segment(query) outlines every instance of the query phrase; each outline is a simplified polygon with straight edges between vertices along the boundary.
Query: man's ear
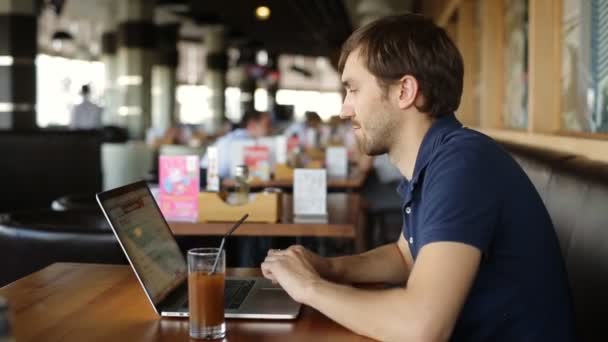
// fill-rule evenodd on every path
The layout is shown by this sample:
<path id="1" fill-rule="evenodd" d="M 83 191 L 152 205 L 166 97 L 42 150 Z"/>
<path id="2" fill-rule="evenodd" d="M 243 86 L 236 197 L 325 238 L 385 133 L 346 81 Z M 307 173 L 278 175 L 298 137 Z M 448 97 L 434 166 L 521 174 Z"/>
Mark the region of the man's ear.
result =
<path id="1" fill-rule="evenodd" d="M 400 109 L 406 109 L 416 104 L 416 100 L 418 96 L 419 92 L 418 84 L 417 79 L 410 75 L 404 75 L 398 82 L 398 90 L 399 94 L 398 99 L 398 105 Z"/>

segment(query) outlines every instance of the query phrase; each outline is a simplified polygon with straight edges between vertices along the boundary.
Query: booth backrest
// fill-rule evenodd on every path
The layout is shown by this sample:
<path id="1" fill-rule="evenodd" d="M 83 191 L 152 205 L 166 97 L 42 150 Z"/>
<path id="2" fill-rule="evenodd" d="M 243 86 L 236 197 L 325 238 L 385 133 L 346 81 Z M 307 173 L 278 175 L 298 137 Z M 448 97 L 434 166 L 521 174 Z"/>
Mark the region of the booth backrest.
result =
<path id="1" fill-rule="evenodd" d="M 2 257 L 0 259 L 0 287 L 24 276 L 56 262 L 108 263 L 117 264 L 125 264 L 126 260 L 118 242 L 103 215 L 98 211 L 82 211 L 78 210 L 62 211 L 55 211 L 46 209 L 3 214 L 0 218 L 0 249 Z"/>
<path id="2" fill-rule="evenodd" d="M 502 143 L 503 145 L 519 163 L 531 179 L 541 196 L 550 214 L 559 239 L 563 257 L 567 268 L 574 304 L 577 322 L 577 330 L 582 341 L 608 340 L 608 333 L 605 328 L 605 323 L 608 316 L 608 297 L 605 293 L 608 289 L 608 164 L 590 160 L 586 158 L 570 154 L 560 153 L 518 145 Z"/>
<path id="3" fill-rule="evenodd" d="M 0 131 L 0 188 L 2 192 L 0 199 L 0 212 L 5 212 L 38 208 L 49 208 L 52 201 L 66 194 L 76 193 L 93 195 L 101 189 L 101 160 L 100 156 L 101 136 L 98 131 L 38 131 L 24 132 Z"/>

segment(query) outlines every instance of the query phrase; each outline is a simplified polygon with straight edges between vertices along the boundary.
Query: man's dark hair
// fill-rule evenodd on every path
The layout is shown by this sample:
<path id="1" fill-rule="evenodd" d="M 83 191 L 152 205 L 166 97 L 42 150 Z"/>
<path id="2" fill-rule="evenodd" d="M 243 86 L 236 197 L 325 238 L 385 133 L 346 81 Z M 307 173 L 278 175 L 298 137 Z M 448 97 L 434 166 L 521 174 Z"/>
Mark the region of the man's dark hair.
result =
<path id="1" fill-rule="evenodd" d="M 459 105 L 462 92 L 464 68 L 461 55 L 457 48 L 444 30 L 429 19 L 417 14 L 402 14 L 382 18 L 356 30 L 343 45 L 339 63 L 339 69 L 342 74 L 347 57 L 356 49 L 364 61 L 368 70 L 375 76 L 380 86 L 387 93 L 389 85 L 393 84 L 406 75 L 411 75 L 417 80 L 420 91 L 424 98 L 424 104 L 416 108 L 422 112 L 428 112 L 434 117 L 438 117 L 455 112 Z"/>
<path id="2" fill-rule="evenodd" d="M 260 121 L 263 117 L 267 115 L 267 113 L 253 110 L 249 110 L 251 111 L 246 111 L 242 117 L 239 126 L 241 128 L 246 128 L 249 122 L 256 121 Z"/>
<path id="3" fill-rule="evenodd" d="M 89 95 L 90 93 L 90 86 L 87 84 L 84 85 L 83 84 L 80 91 L 81 95 Z"/>
<path id="4" fill-rule="evenodd" d="M 306 111 L 305 114 L 305 118 L 306 122 L 315 123 L 321 123 L 322 121 L 321 117 L 320 117 L 316 111 Z"/>

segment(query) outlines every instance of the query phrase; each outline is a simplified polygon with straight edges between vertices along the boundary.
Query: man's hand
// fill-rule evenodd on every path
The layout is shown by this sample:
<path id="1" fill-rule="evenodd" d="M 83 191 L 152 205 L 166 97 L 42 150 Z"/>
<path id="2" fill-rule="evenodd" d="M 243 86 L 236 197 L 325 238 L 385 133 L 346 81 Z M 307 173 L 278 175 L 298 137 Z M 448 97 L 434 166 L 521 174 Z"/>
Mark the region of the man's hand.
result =
<path id="1" fill-rule="evenodd" d="M 300 255 L 304 258 L 312 265 L 314 269 L 321 277 L 326 278 L 331 278 L 333 272 L 330 260 L 319 255 L 311 251 L 300 245 L 294 245 L 283 251 L 292 251 Z M 267 257 L 273 255 L 278 252 L 281 252 L 281 250 L 276 250 L 270 249 L 268 252 Z M 272 273 L 267 273 L 269 274 L 264 274 L 266 277 L 276 283 L 276 281 L 272 275 Z"/>
<path id="2" fill-rule="evenodd" d="M 293 246 L 288 249 L 283 251 L 279 250 L 269 250 L 268 254 L 265 260 L 261 265 L 261 269 L 265 277 L 279 284 L 295 301 L 306 304 L 307 298 L 309 298 L 309 292 L 315 282 L 321 279 L 319 273 L 314 264 L 322 265 L 324 259 L 300 246 Z"/>

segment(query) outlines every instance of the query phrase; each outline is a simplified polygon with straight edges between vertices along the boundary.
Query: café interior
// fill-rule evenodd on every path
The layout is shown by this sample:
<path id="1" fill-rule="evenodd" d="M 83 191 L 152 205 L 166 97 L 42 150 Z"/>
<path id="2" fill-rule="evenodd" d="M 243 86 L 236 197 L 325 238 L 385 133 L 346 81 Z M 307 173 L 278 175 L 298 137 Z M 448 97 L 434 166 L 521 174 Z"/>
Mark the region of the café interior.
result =
<path id="1" fill-rule="evenodd" d="M 187 339 L 188 320 L 160 320 L 150 306 L 95 195 L 135 182 L 145 182 L 157 202 L 182 253 L 194 247 L 217 246 L 235 221 L 246 213 L 250 216 L 225 242 L 227 269 L 258 269 L 269 248 L 282 249 L 298 243 L 325 257 L 360 253 L 399 239 L 404 212 L 395 189 L 402 177 L 386 155 L 368 157 L 359 151 L 348 121 L 339 118 L 345 93 L 338 66 L 342 44 L 354 30 L 384 16 L 412 12 L 424 15 L 446 30 L 460 51 L 464 65 L 463 94 L 455 117 L 465 126 L 493 138 L 516 160 L 535 186 L 552 219 L 568 275 L 578 332 L 583 341 L 606 340 L 604 321 L 608 307 L 608 223 L 608 7 L 600 0 L 222 0 L 0 0 L 0 295 L 10 318 L 10 333 L 17 341 L 44 340 L 162 341 Z M 303 308 L 298 321 L 227 321 L 229 340 L 301 340 L 360 341 L 367 340 L 309 308 Z M 218 142 L 236 130 L 246 128 L 248 113 L 263 113 L 268 127 L 254 139 L 221 150 Z M 76 119 L 78 111 L 96 112 L 94 121 Z M 181 211 L 163 201 L 190 207 Z"/>

